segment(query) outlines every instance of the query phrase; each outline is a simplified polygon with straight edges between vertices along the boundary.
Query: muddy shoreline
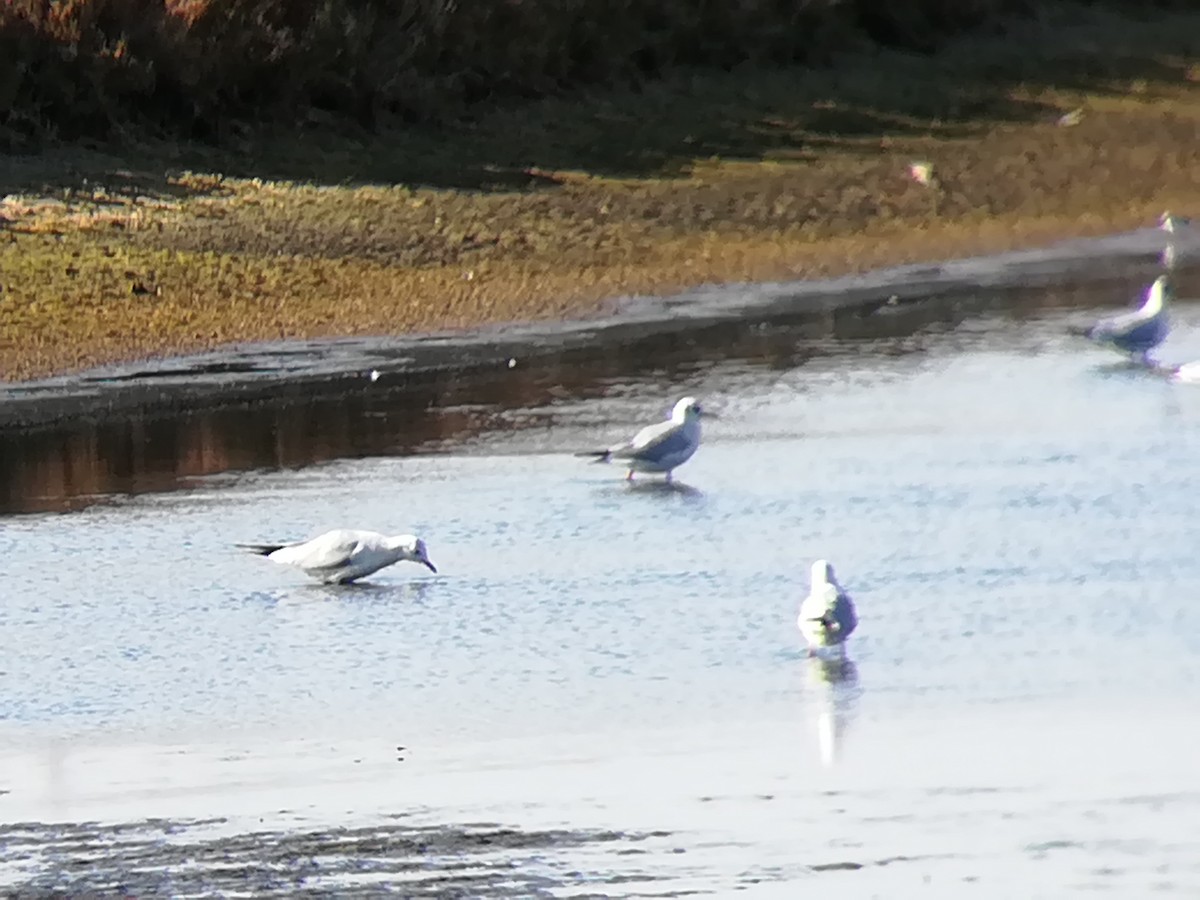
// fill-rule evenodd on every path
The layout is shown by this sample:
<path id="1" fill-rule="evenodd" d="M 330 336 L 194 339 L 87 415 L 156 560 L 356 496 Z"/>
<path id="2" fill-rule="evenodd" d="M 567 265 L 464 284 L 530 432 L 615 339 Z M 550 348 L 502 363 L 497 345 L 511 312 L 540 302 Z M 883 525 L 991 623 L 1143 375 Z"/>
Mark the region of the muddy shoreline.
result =
<path id="1" fill-rule="evenodd" d="M 44 867 L 29 867 L 27 878 L 11 878 L 4 895 L 17 898 L 116 892 L 123 896 L 236 893 L 251 890 L 258 897 L 322 896 L 377 897 L 380 884 L 403 884 L 407 896 L 473 896 L 521 897 L 540 892 L 537 876 L 498 856 L 544 855 L 608 844 L 621 845 L 624 855 L 646 854 L 638 845 L 650 837 L 666 836 L 583 830 L 526 830 L 489 823 L 421 827 L 389 823 L 357 828 L 291 831 L 260 831 L 215 837 L 204 834 L 206 828 L 221 827 L 223 820 L 195 821 L 149 820 L 134 823 L 61 825 L 25 823 L 0 827 L 0 838 L 9 850 L 0 859 L 9 864 L 26 854 L 40 859 Z M 601 883 L 620 880 L 597 873 L 592 879 Z M 69 863 L 65 866 L 48 864 L 55 859 Z"/>
<path id="2" fill-rule="evenodd" d="M 646 344 L 716 339 L 730 324 L 811 326 L 813 336 L 853 337 L 855 324 L 873 316 L 897 316 L 933 302 L 951 303 L 966 296 L 994 297 L 1008 291 L 1063 282 L 1087 283 L 1144 274 L 1147 279 L 1154 277 L 1169 239 L 1185 262 L 1200 243 L 1195 235 L 1171 237 L 1151 227 L 1103 238 L 1064 241 L 1042 249 L 883 269 L 871 273 L 823 280 L 709 286 L 668 297 L 625 298 L 614 302 L 604 316 L 398 337 L 353 338 L 242 344 L 199 354 L 95 368 L 78 373 L 0 386 L 0 431 L 26 431 L 71 422 L 163 415 L 242 404 L 275 404 L 366 389 L 396 391 L 503 378 L 532 365 L 564 364 L 613 353 L 635 353 Z"/>
<path id="3" fill-rule="evenodd" d="M 187 357 L 260 342 L 345 340 L 375 348 L 381 335 L 409 335 L 380 353 L 425 355 L 423 335 L 460 336 L 486 326 L 495 340 L 526 340 L 510 323 L 600 321 L 614 297 L 671 297 L 705 284 L 812 281 L 961 257 L 1026 250 L 1070 238 L 1092 238 L 1152 226 L 1165 209 L 1186 216 L 1200 206 L 1198 12 L 1164 12 L 1149 16 L 1070 7 L 999 34 L 962 35 L 928 57 L 896 52 L 849 53 L 826 66 L 673 72 L 637 90 L 613 89 L 486 106 L 443 126 L 390 128 L 371 134 L 347 133 L 331 125 L 258 131 L 219 145 L 147 140 L 100 146 L 54 145 L 35 155 L 9 157 L 0 200 L 0 375 L 8 385 L 137 360 Z M 825 283 L 819 290 L 858 288 L 854 281 Z M 676 316 L 686 299 L 658 304 Z M 561 341 L 553 325 L 536 339 Z"/>

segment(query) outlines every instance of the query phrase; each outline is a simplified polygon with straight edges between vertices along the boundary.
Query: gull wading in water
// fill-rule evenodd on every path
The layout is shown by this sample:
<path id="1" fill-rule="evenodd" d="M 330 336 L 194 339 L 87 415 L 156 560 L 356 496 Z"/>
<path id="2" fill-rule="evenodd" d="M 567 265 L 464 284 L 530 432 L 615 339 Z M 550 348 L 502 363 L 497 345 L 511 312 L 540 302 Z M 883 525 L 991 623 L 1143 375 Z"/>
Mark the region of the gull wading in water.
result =
<path id="1" fill-rule="evenodd" d="M 1147 291 L 1142 305 L 1139 309 L 1111 318 L 1102 320 L 1089 327 L 1076 332 L 1098 343 L 1109 345 L 1144 362 L 1149 352 L 1164 341 L 1169 331 L 1167 307 L 1172 295 L 1169 276 L 1163 275 L 1157 278 Z"/>
<path id="2" fill-rule="evenodd" d="M 695 452 L 699 445 L 701 436 L 700 417 L 712 415 L 704 413 L 698 400 L 689 396 L 681 399 L 676 403 L 668 420 L 643 428 L 631 439 L 602 450 L 585 451 L 575 454 L 581 457 L 588 457 L 599 463 L 618 463 L 628 468 L 627 480 L 632 481 L 636 472 L 651 473 L 665 473 L 666 481 L 670 482 L 672 470 L 686 462 Z"/>
<path id="3" fill-rule="evenodd" d="M 264 556 L 276 563 L 296 567 L 312 577 L 329 584 L 347 584 L 400 561 L 409 561 L 422 564 L 436 574 L 437 569 L 428 558 L 426 544 L 422 539 L 410 534 L 391 536 L 366 530 L 335 529 L 307 541 L 282 544 L 237 544 L 239 548 Z"/>
<path id="4" fill-rule="evenodd" d="M 797 623 L 800 631 L 808 645 L 809 657 L 816 656 L 819 649 L 836 646 L 844 656 L 846 639 L 853 633 L 858 623 L 856 611 L 852 600 L 837 581 L 833 567 L 828 561 L 821 559 L 812 564 L 810 592 L 801 603 Z"/>

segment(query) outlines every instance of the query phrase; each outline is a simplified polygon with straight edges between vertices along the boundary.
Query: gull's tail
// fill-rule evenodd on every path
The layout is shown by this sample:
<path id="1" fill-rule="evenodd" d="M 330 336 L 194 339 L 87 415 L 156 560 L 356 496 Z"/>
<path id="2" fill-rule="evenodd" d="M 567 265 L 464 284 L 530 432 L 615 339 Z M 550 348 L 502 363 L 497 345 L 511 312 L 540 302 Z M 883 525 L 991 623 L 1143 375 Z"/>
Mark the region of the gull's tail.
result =
<path id="1" fill-rule="evenodd" d="M 283 548 L 286 545 L 276 544 L 240 544 L 235 544 L 236 547 L 258 555 L 267 556 L 276 551 Z"/>
<path id="2" fill-rule="evenodd" d="M 585 458 L 590 458 L 597 463 L 608 463 L 611 459 L 612 451 L 608 449 L 602 450 L 581 451 L 574 454 L 576 457 Z"/>

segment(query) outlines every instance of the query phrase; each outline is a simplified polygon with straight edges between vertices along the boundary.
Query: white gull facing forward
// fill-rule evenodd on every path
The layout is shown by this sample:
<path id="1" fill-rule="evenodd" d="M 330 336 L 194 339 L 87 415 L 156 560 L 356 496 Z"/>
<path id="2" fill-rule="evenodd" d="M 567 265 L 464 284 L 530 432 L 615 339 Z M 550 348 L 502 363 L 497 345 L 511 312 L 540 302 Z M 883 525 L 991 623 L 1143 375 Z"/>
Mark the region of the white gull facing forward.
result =
<path id="1" fill-rule="evenodd" d="M 676 403 L 668 420 L 643 428 L 630 440 L 613 445 L 606 449 L 579 452 L 576 456 L 593 458 L 598 463 L 617 462 L 628 469 L 627 480 L 632 481 L 635 472 L 654 473 L 665 473 L 667 482 L 671 480 L 671 471 L 689 460 L 699 446 L 701 434 L 700 419 L 704 413 L 698 400 L 689 396 L 681 399 Z"/>
<path id="2" fill-rule="evenodd" d="M 809 656 L 815 656 L 818 649 L 836 646 L 844 656 L 844 642 L 854 631 L 858 622 L 855 608 L 852 600 L 837 581 L 832 564 L 821 558 L 812 564 L 810 592 L 801 603 L 797 623 L 800 631 L 808 645 Z"/>
<path id="3" fill-rule="evenodd" d="M 299 568 L 311 577 L 330 584 L 347 584 L 400 561 L 409 561 L 422 564 L 436 574 L 437 569 L 429 559 L 425 542 L 412 534 L 392 536 L 366 530 L 334 529 L 307 541 L 282 544 L 237 544 L 239 548 L 264 556 L 276 563 Z"/>

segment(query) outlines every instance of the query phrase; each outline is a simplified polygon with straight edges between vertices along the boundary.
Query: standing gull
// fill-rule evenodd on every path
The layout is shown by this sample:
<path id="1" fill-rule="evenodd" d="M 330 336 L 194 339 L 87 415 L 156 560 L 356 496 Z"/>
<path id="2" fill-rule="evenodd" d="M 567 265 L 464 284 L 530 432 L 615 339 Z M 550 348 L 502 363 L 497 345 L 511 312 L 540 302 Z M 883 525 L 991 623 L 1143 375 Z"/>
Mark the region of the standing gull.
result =
<path id="1" fill-rule="evenodd" d="M 853 601 L 837 581 L 833 567 L 828 561 L 821 559 L 812 564 L 810 592 L 801 603 L 797 623 L 800 631 L 808 645 L 810 657 L 816 656 L 818 649 L 836 646 L 843 656 L 845 640 L 854 632 L 858 622 Z"/>
<path id="2" fill-rule="evenodd" d="M 632 481 L 635 472 L 654 473 L 665 473 L 666 481 L 670 482 L 672 470 L 686 462 L 698 448 L 701 436 L 700 419 L 702 415 L 711 415 L 703 412 L 700 403 L 694 398 L 689 396 L 681 399 L 676 403 L 668 420 L 643 428 L 631 439 L 602 450 L 585 451 L 575 454 L 581 457 L 589 457 L 600 463 L 618 462 L 628 468 L 627 480 Z"/>
<path id="3" fill-rule="evenodd" d="M 329 584 L 347 584 L 400 561 L 409 561 L 423 564 L 436 574 L 437 569 L 429 559 L 425 542 L 414 535 L 387 536 L 374 531 L 335 529 L 307 541 L 284 544 L 237 544 L 239 548 L 264 556 L 276 563 L 297 567 L 312 577 Z"/>
<path id="4" fill-rule="evenodd" d="M 1098 343 L 1105 344 L 1144 361 L 1150 351 L 1166 339 L 1169 329 L 1167 307 L 1172 294 L 1169 276 L 1163 275 L 1157 278 L 1147 291 L 1142 305 L 1139 309 L 1111 318 L 1102 320 L 1078 333 Z"/>
<path id="5" fill-rule="evenodd" d="M 1191 218 L 1174 215 L 1167 210 L 1160 215 L 1159 224 L 1160 229 L 1169 233 L 1180 233 L 1191 227 Z"/>

